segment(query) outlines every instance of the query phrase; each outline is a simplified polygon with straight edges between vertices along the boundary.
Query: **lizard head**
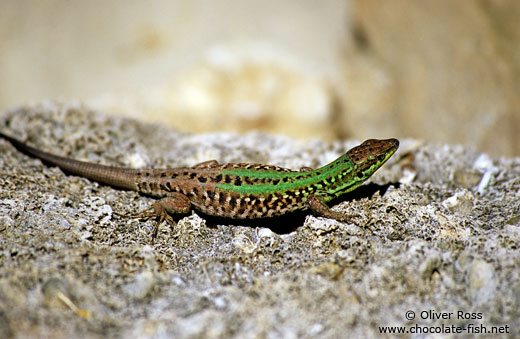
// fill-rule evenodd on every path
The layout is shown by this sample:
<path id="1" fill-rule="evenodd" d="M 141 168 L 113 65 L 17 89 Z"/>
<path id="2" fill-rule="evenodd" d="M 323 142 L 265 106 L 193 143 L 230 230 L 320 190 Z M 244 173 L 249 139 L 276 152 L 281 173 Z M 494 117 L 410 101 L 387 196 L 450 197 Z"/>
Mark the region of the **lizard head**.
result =
<path id="1" fill-rule="evenodd" d="M 375 172 L 395 153 L 399 146 L 399 141 L 396 139 L 386 139 L 382 140 L 370 139 L 365 141 L 361 144 L 351 149 L 347 153 L 347 155 L 351 160 L 355 169 L 352 173 L 355 174 L 352 179 L 360 184 L 366 180 Z"/>
<path id="2" fill-rule="evenodd" d="M 375 172 L 395 153 L 399 146 L 399 141 L 396 139 L 386 139 L 384 140 L 370 139 L 365 141 L 361 144 L 351 149 L 345 154 L 339 158 L 331 165 L 330 170 L 340 174 L 335 174 L 336 178 L 336 184 L 327 189 L 327 193 L 329 197 L 338 196 L 344 193 L 351 191 L 360 185 L 370 177 Z"/>
<path id="3" fill-rule="evenodd" d="M 350 158 L 355 166 L 357 166 L 359 170 L 366 171 L 371 175 L 393 155 L 399 146 L 399 141 L 396 139 L 386 139 L 384 140 L 370 139 L 365 141 L 361 144 L 349 150 L 347 154 Z"/>

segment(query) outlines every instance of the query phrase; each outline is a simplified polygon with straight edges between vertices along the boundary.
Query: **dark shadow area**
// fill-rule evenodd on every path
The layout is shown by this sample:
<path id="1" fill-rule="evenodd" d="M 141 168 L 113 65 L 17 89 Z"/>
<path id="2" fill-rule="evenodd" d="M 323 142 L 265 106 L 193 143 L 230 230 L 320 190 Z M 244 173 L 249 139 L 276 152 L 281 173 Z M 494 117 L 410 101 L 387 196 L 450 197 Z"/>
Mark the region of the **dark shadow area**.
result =
<path id="1" fill-rule="evenodd" d="M 269 218 L 255 219 L 232 219 L 206 215 L 198 211 L 197 212 L 200 216 L 206 219 L 208 226 L 213 227 L 220 224 L 255 228 L 260 227 L 268 228 L 272 231 L 278 234 L 287 234 L 292 232 L 303 225 L 306 217 L 309 213 L 308 211 L 298 211 L 281 216 Z"/>
<path id="2" fill-rule="evenodd" d="M 371 198 L 378 191 L 380 196 L 383 196 L 389 188 L 389 187 L 393 186 L 394 188 L 399 189 L 401 183 L 397 182 L 395 183 L 390 183 L 382 185 L 371 183 L 363 185 L 352 191 L 332 200 L 327 204 L 330 206 L 336 205 L 342 202 L 347 201 L 359 200 L 365 198 Z"/>

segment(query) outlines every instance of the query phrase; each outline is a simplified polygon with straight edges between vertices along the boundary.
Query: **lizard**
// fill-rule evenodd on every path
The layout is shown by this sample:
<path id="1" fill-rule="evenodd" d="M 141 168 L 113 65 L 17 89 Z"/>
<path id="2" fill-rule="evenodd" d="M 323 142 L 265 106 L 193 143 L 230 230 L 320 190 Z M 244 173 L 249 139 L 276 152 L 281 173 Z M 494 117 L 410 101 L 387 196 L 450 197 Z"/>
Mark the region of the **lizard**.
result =
<path id="1" fill-rule="evenodd" d="M 299 210 L 310 210 L 319 216 L 346 222 L 354 216 L 331 210 L 326 203 L 339 196 L 355 189 L 369 178 L 376 171 L 395 153 L 399 146 L 399 141 L 393 138 L 384 140 L 370 139 L 351 149 L 332 162 L 316 169 L 304 167 L 299 170 L 294 170 L 272 165 L 245 163 L 230 163 L 220 164 L 215 160 L 206 161 L 193 166 L 167 169 L 135 169 L 102 165 L 68 158 L 42 151 L 6 134 L 0 132 L 0 137 L 10 142 L 16 149 L 49 165 L 58 167 L 67 173 L 121 189 L 127 189 L 158 198 L 149 208 L 130 216 L 137 217 L 159 217 L 151 236 L 156 239 L 159 225 L 165 220 L 173 226 L 172 214 L 185 214 L 194 209 L 202 212 L 208 215 L 236 219 L 253 219 L 279 216 Z"/>

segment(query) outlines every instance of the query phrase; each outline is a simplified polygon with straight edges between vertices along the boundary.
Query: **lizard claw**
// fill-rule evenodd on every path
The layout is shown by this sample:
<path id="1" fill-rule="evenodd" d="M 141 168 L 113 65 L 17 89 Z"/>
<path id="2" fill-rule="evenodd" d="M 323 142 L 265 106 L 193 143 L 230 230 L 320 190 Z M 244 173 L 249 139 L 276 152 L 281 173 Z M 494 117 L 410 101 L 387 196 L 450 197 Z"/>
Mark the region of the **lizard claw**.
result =
<path id="1" fill-rule="evenodd" d="M 159 226 L 165 221 L 169 224 L 170 224 L 171 229 L 173 232 L 173 227 L 175 223 L 173 219 L 167 212 L 163 205 L 159 202 L 155 202 L 149 209 L 153 209 L 154 211 L 153 215 L 160 218 L 159 219 L 152 232 L 152 239 L 156 239 L 157 238 Z"/>
<path id="2" fill-rule="evenodd" d="M 150 207 L 145 209 L 139 212 L 131 214 L 123 214 L 116 212 L 113 213 L 115 214 L 122 217 L 135 218 L 147 218 L 151 217 L 156 216 L 156 212 L 152 212 L 148 213 L 153 209 L 153 206 Z"/>

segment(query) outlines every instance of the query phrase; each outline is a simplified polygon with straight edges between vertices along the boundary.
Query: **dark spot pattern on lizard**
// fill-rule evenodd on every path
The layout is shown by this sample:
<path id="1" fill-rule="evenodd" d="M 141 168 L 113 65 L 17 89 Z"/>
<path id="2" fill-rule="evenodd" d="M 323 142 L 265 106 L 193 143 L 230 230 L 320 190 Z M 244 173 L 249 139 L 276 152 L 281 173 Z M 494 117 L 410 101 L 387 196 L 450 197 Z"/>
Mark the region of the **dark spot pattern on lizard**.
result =
<path id="1" fill-rule="evenodd" d="M 219 192 L 218 197 L 218 201 L 221 205 L 222 204 L 225 202 L 225 198 L 226 200 L 225 194 L 220 194 Z"/>

